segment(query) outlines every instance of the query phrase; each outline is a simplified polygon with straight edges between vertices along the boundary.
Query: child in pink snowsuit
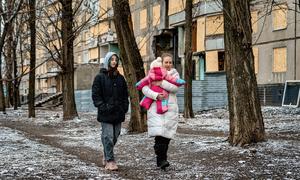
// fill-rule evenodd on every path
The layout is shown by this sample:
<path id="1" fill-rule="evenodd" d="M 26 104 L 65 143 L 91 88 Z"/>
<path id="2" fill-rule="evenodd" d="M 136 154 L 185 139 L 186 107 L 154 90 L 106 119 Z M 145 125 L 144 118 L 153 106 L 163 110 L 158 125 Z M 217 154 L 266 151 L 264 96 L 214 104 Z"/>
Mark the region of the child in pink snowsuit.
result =
<path id="1" fill-rule="evenodd" d="M 176 78 L 172 76 L 168 75 L 168 74 L 167 70 L 162 67 L 162 61 L 160 57 L 159 57 L 151 63 L 150 68 L 151 68 L 147 76 L 141 80 L 136 84 L 136 86 L 138 90 L 142 90 L 143 86 L 149 85 L 150 89 L 154 91 L 155 92 L 160 93 L 164 95 L 165 99 L 161 100 L 156 100 L 157 110 L 157 114 L 161 114 L 165 113 L 168 109 L 168 92 L 159 86 L 152 85 L 153 80 L 154 81 L 159 81 L 166 80 L 171 83 L 178 86 L 185 84 L 185 81 L 182 79 Z M 144 96 L 140 103 L 140 105 L 148 110 L 153 102 L 154 100 L 145 96 Z"/>

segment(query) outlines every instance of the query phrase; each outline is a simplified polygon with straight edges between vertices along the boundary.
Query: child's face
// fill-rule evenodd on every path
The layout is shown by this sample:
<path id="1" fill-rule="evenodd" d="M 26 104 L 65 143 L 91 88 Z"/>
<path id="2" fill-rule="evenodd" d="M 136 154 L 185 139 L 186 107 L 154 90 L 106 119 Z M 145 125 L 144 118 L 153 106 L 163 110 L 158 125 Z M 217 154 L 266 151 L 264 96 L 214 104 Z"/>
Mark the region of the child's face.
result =
<path id="1" fill-rule="evenodd" d="M 117 63 L 117 58 L 114 54 L 111 58 L 110 65 L 112 68 L 116 67 L 116 66 L 118 62 Z"/>
<path id="2" fill-rule="evenodd" d="M 168 56 L 164 57 L 164 59 L 162 61 L 162 66 L 169 71 L 169 69 L 170 71 L 173 66 L 172 62 L 172 58 Z"/>

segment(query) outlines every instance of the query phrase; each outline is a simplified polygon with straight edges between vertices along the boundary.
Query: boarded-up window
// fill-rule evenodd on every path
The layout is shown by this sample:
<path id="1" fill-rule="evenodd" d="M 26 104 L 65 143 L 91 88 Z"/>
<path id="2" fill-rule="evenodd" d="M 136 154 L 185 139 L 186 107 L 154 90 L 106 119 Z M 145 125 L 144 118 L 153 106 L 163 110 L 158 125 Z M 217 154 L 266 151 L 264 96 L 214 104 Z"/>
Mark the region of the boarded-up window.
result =
<path id="1" fill-rule="evenodd" d="M 251 20 L 253 33 L 257 33 L 258 28 L 257 24 L 258 26 L 258 21 L 257 23 L 258 19 L 258 12 L 257 11 L 253 11 L 252 13 L 251 11 Z"/>
<path id="2" fill-rule="evenodd" d="M 129 4 L 131 5 L 135 4 L 135 0 L 129 0 Z"/>
<path id="3" fill-rule="evenodd" d="M 218 66 L 218 51 L 210 51 L 206 52 L 206 72 L 214 72 L 218 71 L 219 67 Z"/>
<path id="4" fill-rule="evenodd" d="M 93 49 L 89 49 L 89 58 L 90 60 L 94 59 L 98 59 L 98 48 L 91 48 Z"/>
<path id="5" fill-rule="evenodd" d="M 104 19 L 108 17 L 108 15 L 107 10 L 112 8 L 112 0 L 101 0 L 99 4 L 99 9 L 100 9 L 99 13 L 99 17 L 101 17 L 101 19 Z"/>
<path id="6" fill-rule="evenodd" d="M 273 29 L 274 30 L 285 29 L 287 26 L 287 5 L 283 4 L 281 5 L 277 5 L 274 9 L 272 13 Z"/>
<path id="7" fill-rule="evenodd" d="M 112 6 L 112 0 L 107 0 L 107 8 L 111 8 Z"/>
<path id="8" fill-rule="evenodd" d="M 100 16 L 102 20 L 103 19 L 107 18 L 107 9 L 108 3 L 107 5 L 107 0 L 102 0 L 100 4 L 99 2 L 99 10 L 100 8 L 99 14 L 99 18 Z"/>
<path id="9" fill-rule="evenodd" d="M 185 0 L 173 0 L 169 1 L 169 8 L 168 15 L 170 15 L 183 11 L 185 7 Z"/>
<path id="10" fill-rule="evenodd" d="M 286 72 L 287 70 L 287 51 L 286 47 L 281 47 L 283 48 L 274 48 L 273 51 L 273 72 Z"/>
<path id="11" fill-rule="evenodd" d="M 259 73 L 258 72 L 259 60 L 259 53 L 257 52 L 259 52 L 257 47 L 253 47 L 252 50 L 253 48 L 254 62 L 255 74 Z"/>
<path id="12" fill-rule="evenodd" d="M 107 32 L 109 28 L 109 26 L 108 22 L 103 22 L 98 25 L 99 27 L 99 34 L 103 34 Z"/>
<path id="13" fill-rule="evenodd" d="M 159 25 L 160 23 L 160 5 L 155 5 L 157 6 L 153 6 L 153 26 Z"/>
<path id="14" fill-rule="evenodd" d="M 208 36 L 212 35 L 223 34 L 223 32 L 224 34 L 223 15 L 214 15 L 216 16 L 211 16 L 207 17 L 206 22 L 206 35 Z"/>
<path id="15" fill-rule="evenodd" d="M 147 51 L 147 37 L 139 37 L 137 38 L 137 42 L 140 52 L 141 56 L 145 56 L 147 54 L 146 49 Z"/>
<path id="16" fill-rule="evenodd" d="M 205 49 L 205 44 L 204 46 L 205 42 L 205 18 L 198 18 L 197 21 L 197 52 L 204 51 Z"/>
<path id="17" fill-rule="evenodd" d="M 100 26 L 96 25 L 93 25 L 95 26 L 90 27 L 90 33 L 91 33 L 93 37 L 95 37 L 99 35 L 99 31 L 98 27 Z"/>
<path id="18" fill-rule="evenodd" d="M 140 29 L 143 29 L 147 27 L 147 9 L 144 9 L 140 11 Z"/>
<path id="19" fill-rule="evenodd" d="M 134 16 L 135 12 L 132 12 L 131 14 L 131 18 L 134 32 L 136 30 L 135 25 L 135 14 Z"/>

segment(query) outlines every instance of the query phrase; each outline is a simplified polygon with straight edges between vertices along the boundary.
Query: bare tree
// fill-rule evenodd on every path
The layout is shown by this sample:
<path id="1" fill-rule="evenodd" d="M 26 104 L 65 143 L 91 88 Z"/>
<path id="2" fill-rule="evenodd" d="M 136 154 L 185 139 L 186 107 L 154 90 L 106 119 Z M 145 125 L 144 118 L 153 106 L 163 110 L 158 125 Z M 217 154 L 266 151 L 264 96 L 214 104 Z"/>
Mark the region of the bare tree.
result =
<path id="1" fill-rule="evenodd" d="M 84 0 L 59 0 L 48 5 L 46 9 L 42 9 L 39 13 L 39 25 L 37 34 L 38 40 L 38 44 L 45 49 L 50 56 L 50 59 L 56 63 L 61 71 L 59 74 L 62 80 L 63 106 L 63 116 L 65 120 L 72 119 L 77 116 L 78 116 L 75 103 L 74 84 L 74 52 L 73 48 L 75 39 L 83 29 L 87 28 L 90 22 L 97 14 L 93 14 L 93 9 L 90 7 L 84 7 L 86 10 L 82 10 L 84 5 Z M 86 18 L 83 22 L 81 17 L 83 14 Z M 77 22 L 79 18 L 81 22 Z M 53 31 L 49 31 L 50 28 Z M 48 58 L 46 61 L 50 60 Z"/>
<path id="2" fill-rule="evenodd" d="M 11 29 L 13 19 L 15 18 L 21 7 L 21 5 L 23 2 L 22 0 L 18 1 L 4 1 L 0 0 L 0 5 L 1 23 L 1 27 L 3 27 L 2 32 L 1 30 L 0 45 L 0 57 L 2 54 L 4 45 L 6 37 L 7 34 L 9 29 Z M 0 111 L 6 112 L 5 111 L 5 100 L 3 88 L 3 81 L 0 81 Z M 2 77 L 2 58 L 0 58 L 0 80 Z M 3 4 L 6 4 L 6 6 L 3 6 Z M 2 24 L 3 22 L 3 26 Z"/>
<path id="3" fill-rule="evenodd" d="M 9 79 L 12 79 L 13 77 L 13 57 L 12 53 L 13 45 L 12 43 L 13 39 L 13 25 L 11 24 L 8 29 L 7 37 L 5 41 L 4 54 L 3 54 L 5 58 L 5 77 Z M 6 106 L 8 107 L 13 106 L 13 85 L 12 81 L 6 81 L 6 91 L 7 95 L 6 100 Z M 11 3 L 10 5 L 12 5 Z M 11 8 L 10 6 L 9 8 Z"/>
<path id="4" fill-rule="evenodd" d="M 126 79 L 128 84 L 131 106 L 131 116 L 129 126 L 129 131 L 134 132 L 144 132 L 146 129 L 146 115 L 145 111 L 143 111 L 139 105 L 139 102 L 142 94 L 138 92 L 135 87 L 135 83 L 144 77 L 145 75 L 142 59 L 137 45 L 135 39 L 133 31 L 131 15 L 130 9 L 129 5 L 128 0 L 113 0 L 114 17 L 114 21 L 118 38 L 118 43 L 121 53 L 122 64 L 124 69 Z"/>
<path id="5" fill-rule="evenodd" d="M 62 41 L 62 50 L 61 54 L 62 64 L 62 68 L 63 72 L 62 72 L 63 106 L 63 117 L 65 120 L 72 119 L 77 116 L 78 116 L 76 108 L 74 90 L 74 55 L 73 44 L 75 37 L 73 31 L 73 20 L 74 16 L 73 13 L 72 0 L 58 0 L 61 4 L 62 8 L 62 20 L 61 18 L 62 26 L 62 35 L 61 33 Z"/>
<path id="6" fill-rule="evenodd" d="M 36 1 L 34 0 L 29 0 L 29 18 L 30 38 L 30 64 L 29 83 L 28 103 L 28 116 L 31 117 L 35 117 L 35 69 L 34 69 L 36 65 L 36 9 Z"/>
<path id="7" fill-rule="evenodd" d="M 29 70 L 29 67 L 25 67 L 24 62 L 24 56 L 28 56 L 25 54 L 31 50 L 26 48 L 24 52 L 23 47 L 24 46 L 29 45 L 24 40 L 29 38 L 29 36 L 25 27 L 25 26 L 28 22 L 28 15 L 27 11 L 26 13 L 20 13 L 17 17 L 14 22 L 14 26 L 13 47 L 14 67 L 14 79 L 11 81 L 14 81 L 14 109 L 16 109 L 21 106 L 20 91 L 20 85 L 22 80 L 25 75 L 26 71 Z M 24 9 L 26 9 L 26 5 L 25 4 Z"/>
<path id="8" fill-rule="evenodd" d="M 185 70 L 184 76 L 186 77 L 184 77 L 186 81 L 184 95 L 184 117 L 187 118 L 193 118 L 194 116 L 192 104 L 192 75 L 193 71 L 192 66 L 193 68 L 192 57 L 192 17 L 193 19 L 192 14 L 193 0 L 186 0 L 185 15 L 186 13 L 185 33 L 185 60 L 184 67 L 185 65 L 184 72 Z"/>
<path id="9" fill-rule="evenodd" d="M 252 32 L 250 10 L 250 0 L 236 1 L 238 0 L 223 0 L 224 28 L 225 49 L 226 71 L 227 77 L 228 99 L 229 108 L 230 128 L 229 142 L 233 145 L 238 145 L 242 146 L 246 144 L 258 142 L 264 140 L 265 136 L 263 119 L 257 89 L 257 83 L 254 68 L 254 59 L 252 49 Z"/>

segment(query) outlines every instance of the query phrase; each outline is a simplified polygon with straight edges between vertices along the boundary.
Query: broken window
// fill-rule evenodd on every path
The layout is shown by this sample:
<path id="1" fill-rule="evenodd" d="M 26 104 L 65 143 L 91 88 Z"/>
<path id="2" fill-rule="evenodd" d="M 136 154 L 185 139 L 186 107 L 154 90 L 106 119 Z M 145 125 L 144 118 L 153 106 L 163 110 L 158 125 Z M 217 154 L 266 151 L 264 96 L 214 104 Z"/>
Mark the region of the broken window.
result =
<path id="1" fill-rule="evenodd" d="M 218 71 L 224 71 L 225 69 L 225 52 L 224 51 L 220 51 L 219 53 L 218 51 Z"/>
<path id="2" fill-rule="evenodd" d="M 205 56 L 206 62 L 206 72 L 213 72 L 224 71 L 225 69 L 225 52 L 223 51 L 209 51 L 207 52 L 206 53 L 206 58 Z"/>

